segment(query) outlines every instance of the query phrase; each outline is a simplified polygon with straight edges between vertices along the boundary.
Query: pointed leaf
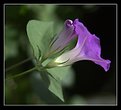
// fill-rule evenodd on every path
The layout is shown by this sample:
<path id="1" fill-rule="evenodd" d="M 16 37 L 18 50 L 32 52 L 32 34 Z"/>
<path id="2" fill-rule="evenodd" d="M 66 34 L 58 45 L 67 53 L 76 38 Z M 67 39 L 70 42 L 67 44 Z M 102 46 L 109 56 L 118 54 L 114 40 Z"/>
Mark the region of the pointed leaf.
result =
<path id="1" fill-rule="evenodd" d="M 70 66 L 66 66 L 68 67 L 57 67 L 49 69 L 46 70 L 50 73 L 48 74 L 51 74 L 52 76 L 49 75 L 50 83 L 49 90 L 55 94 L 57 96 L 63 101 L 64 101 L 62 90 L 62 82 L 65 76 L 69 74 L 71 75 L 71 72 L 73 75 L 73 72 Z"/>
<path id="2" fill-rule="evenodd" d="M 57 98 L 59 97 L 52 92 L 50 92 L 49 88 L 48 90 L 50 80 L 49 82 L 48 78 L 49 80 L 48 74 L 47 74 L 44 72 L 40 72 L 40 75 L 37 71 L 37 73 L 32 74 L 31 79 L 33 86 L 32 86 L 34 90 L 38 95 L 43 102 L 43 103 L 50 104 L 63 104 L 62 100 L 60 100 L 60 98 Z M 50 85 L 51 87 L 51 82 Z"/>
<path id="3" fill-rule="evenodd" d="M 51 77 L 51 74 L 46 71 L 40 71 L 41 76 L 44 83 L 45 83 L 45 87 L 46 85 L 48 89 L 55 95 L 60 99 L 63 101 L 64 101 L 62 89 L 60 80 L 56 80 L 52 75 Z"/>
<path id="4" fill-rule="evenodd" d="M 39 54 L 41 50 L 41 55 L 43 55 L 48 49 L 49 42 L 53 36 L 52 33 L 53 35 L 53 22 L 45 22 L 34 20 L 30 20 L 27 25 L 27 33 L 28 37 L 33 49 L 35 57 L 38 59 L 39 59 Z M 39 50 L 38 48 L 39 46 Z"/>
<path id="5" fill-rule="evenodd" d="M 50 82 L 49 88 L 48 89 L 58 97 L 64 102 L 64 99 L 62 89 L 61 82 L 60 81 L 53 78 L 54 77 L 49 76 Z"/>

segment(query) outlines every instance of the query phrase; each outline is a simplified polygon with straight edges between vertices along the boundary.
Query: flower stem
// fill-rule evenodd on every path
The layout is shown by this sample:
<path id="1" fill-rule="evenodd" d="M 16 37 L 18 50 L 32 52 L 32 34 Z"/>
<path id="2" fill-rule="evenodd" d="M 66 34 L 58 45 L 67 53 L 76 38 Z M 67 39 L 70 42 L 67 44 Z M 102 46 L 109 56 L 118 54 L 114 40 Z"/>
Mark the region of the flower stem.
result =
<path id="1" fill-rule="evenodd" d="M 32 60 L 31 56 L 30 58 L 28 58 L 18 63 L 7 68 L 6 67 L 6 72 L 7 72 L 16 67 L 19 66 L 24 63 L 30 60 L 31 58 Z"/>
<path id="2" fill-rule="evenodd" d="M 15 78 L 23 75 L 33 71 L 34 70 L 36 70 L 36 67 L 34 67 L 28 70 L 18 74 L 10 77 L 5 80 L 7 80 Z"/>

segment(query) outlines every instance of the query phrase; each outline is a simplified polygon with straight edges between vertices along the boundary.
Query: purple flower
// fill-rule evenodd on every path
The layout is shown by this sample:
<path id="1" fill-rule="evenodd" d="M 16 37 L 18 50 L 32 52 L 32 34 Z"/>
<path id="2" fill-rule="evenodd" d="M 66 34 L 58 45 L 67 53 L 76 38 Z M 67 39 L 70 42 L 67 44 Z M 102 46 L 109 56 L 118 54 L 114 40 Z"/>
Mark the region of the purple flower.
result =
<path id="1" fill-rule="evenodd" d="M 97 64 L 104 68 L 105 71 L 107 71 L 109 70 L 111 61 L 110 60 L 106 60 L 102 58 L 101 57 L 101 52 L 100 39 L 95 35 L 90 33 L 86 27 L 77 19 L 75 19 L 74 22 L 70 20 L 66 20 L 64 28 L 62 31 L 59 35 L 58 39 L 56 40 L 52 46 L 52 50 L 57 50 L 59 51 L 65 47 L 73 38 L 77 36 L 78 40 L 76 45 L 73 49 L 69 51 L 64 53 L 55 59 L 54 63 L 50 62 L 49 65 L 52 64 L 56 64 L 56 66 L 66 66 L 71 64 L 77 61 L 84 60 L 88 60 L 92 61 Z"/>

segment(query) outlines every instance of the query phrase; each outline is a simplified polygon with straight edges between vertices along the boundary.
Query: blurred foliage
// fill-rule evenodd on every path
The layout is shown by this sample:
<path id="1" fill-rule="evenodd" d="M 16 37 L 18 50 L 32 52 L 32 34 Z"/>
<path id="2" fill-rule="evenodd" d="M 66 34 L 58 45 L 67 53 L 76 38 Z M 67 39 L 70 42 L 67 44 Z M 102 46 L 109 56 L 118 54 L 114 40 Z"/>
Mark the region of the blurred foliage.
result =
<path id="1" fill-rule="evenodd" d="M 103 48 L 102 46 L 103 53 L 110 53 L 110 58 L 112 62 L 111 69 L 108 73 L 104 73 L 101 68 L 94 65 L 90 62 L 84 62 L 84 61 L 76 63 L 72 66 L 76 74 L 71 73 L 66 76 L 62 82 L 63 86 L 64 96 L 67 104 L 87 104 L 91 102 L 93 98 L 93 103 L 96 103 L 97 99 L 94 94 L 101 96 L 102 93 L 107 93 L 98 98 L 100 104 L 106 101 L 103 100 L 107 100 L 109 104 L 113 102 L 115 104 L 115 96 L 116 92 L 115 87 L 115 53 L 114 55 L 115 49 L 114 42 L 115 40 L 112 35 L 115 35 L 115 25 L 111 24 L 116 21 L 112 18 L 115 16 L 115 8 L 113 7 L 93 5 L 5 5 L 5 64 L 6 68 L 31 56 L 31 51 L 30 43 L 27 36 L 26 30 L 26 26 L 29 20 L 33 19 L 43 21 L 54 21 L 55 23 L 54 28 L 55 26 L 55 31 L 59 30 L 63 27 L 63 22 L 67 19 L 72 19 L 79 18 L 88 26 L 90 31 L 98 34 L 98 36 L 101 32 L 102 39 L 104 39 L 107 41 L 102 42 Z M 58 98 L 51 94 L 49 94 L 47 89 L 43 87 L 42 80 L 36 78 L 40 77 L 37 72 L 33 72 L 13 80 L 6 81 L 5 86 L 5 104 L 29 104 L 62 103 L 58 102 Z M 34 61 L 30 59 L 30 61 L 6 73 L 6 75 L 10 75 L 17 74 L 23 71 L 30 69 L 33 65 Z M 42 96 L 42 91 L 47 95 Z M 110 48 L 108 52 L 106 50 L 110 45 Z M 110 33 L 106 28 L 110 28 Z M 111 25 L 107 25 L 104 27 L 106 23 Z M 106 97 L 108 93 L 110 97 Z M 50 100 L 54 98 L 54 102 Z M 107 37 L 111 36 L 110 37 L 110 41 Z M 101 22 L 102 18 L 104 23 Z M 109 15 L 110 19 L 107 19 Z M 114 98 L 109 98 L 113 96 Z M 100 29 L 98 25 L 101 27 Z"/>
<path id="2" fill-rule="evenodd" d="M 16 31 L 13 27 L 12 29 L 12 26 L 8 25 L 6 25 L 5 30 L 6 35 L 5 38 L 5 44 L 6 42 L 5 50 L 5 54 L 6 52 L 5 57 L 6 59 L 10 57 L 14 57 L 17 56 L 18 52 L 18 46 L 16 37 L 17 35 L 17 29 Z M 8 49 L 11 48 L 13 49 Z"/>

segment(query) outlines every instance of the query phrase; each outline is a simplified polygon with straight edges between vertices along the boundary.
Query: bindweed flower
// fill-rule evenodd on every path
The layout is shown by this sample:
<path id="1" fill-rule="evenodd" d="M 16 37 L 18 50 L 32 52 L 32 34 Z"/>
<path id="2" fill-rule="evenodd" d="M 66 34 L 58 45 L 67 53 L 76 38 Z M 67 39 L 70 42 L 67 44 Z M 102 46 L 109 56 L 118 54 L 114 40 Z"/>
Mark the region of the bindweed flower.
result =
<path id="1" fill-rule="evenodd" d="M 94 63 L 99 65 L 104 68 L 105 71 L 107 71 L 109 70 L 111 61 L 110 60 L 106 60 L 102 58 L 101 57 L 101 51 L 100 40 L 95 34 L 91 34 L 85 26 L 77 19 L 75 19 L 74 22 L 71 20 L 66 20 L 64 28 L 61 33 L 60 33 L 58 38 L 56 39 L 52 45 L 51 50 L 54 50 L 59 51 L 63 49 L 74 37 L 78 37 L 76 38 L 78 39 L 76 45 L 73 49 L 62 54 L 53 61 L 52 61 L 47 65 L 48 67 L 51 66 L 51 67 L 58 66 L 65 66 L 70 65 L 77 61 L 84 60 L 89 60 L 94 62 Z"/>

